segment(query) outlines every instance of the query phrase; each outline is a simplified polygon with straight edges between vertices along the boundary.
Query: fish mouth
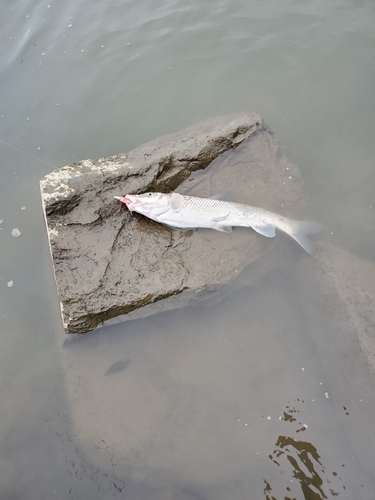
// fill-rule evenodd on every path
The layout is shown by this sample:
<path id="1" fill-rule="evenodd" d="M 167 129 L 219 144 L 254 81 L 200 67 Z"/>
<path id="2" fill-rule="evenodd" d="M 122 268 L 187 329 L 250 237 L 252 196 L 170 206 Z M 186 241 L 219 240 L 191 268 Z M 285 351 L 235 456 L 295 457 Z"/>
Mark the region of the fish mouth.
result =
<path id="1" fill-rule="evenodd" d="M 133 200 L 127 195 L 123 197 L 122 196 L 120 201 L 128 205 L 135 202 L 135 200 Z"/>
<path id="2" fill-rule="evenodd" d="M 130 211 L 133 211 L 135 206 L 141 203 L 141 200 L 139 199 L 137 195 L 132 195 L 126 194 L 125 196 L 121 198 L 121 201 L 127 205 L 127 206 Z"/>
<path id="3" fill-rule="evenodd" d="M 114 198 L 123 203 L 126 204 L 129 210 L 132 210 L 135 205 L 140 203 L 140 199 L 139 201 L 136 196 L 126 194 L 128 195 L 122 196 L 115 196 Z"/>

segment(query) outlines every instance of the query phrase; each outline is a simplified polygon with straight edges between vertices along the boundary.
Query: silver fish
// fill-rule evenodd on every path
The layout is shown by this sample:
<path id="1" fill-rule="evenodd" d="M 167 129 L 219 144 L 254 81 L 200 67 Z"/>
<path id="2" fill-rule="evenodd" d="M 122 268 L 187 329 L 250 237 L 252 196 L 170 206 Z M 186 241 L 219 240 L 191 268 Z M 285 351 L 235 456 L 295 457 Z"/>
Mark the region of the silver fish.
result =
<path id="1" fill-rule="evenodd" d="M 321 224 L 314 222 L 292 220 L 283 216 L 264 209 L 224 200 L 222 196 L 214 196 L 210 198 L 203 198 L 183 195 L 176 193 L 154 193 L 150 192 L 143 194 L 128 194 L 122 197 L 116 196 L 114 198 L 126 204 L 130 211 L 135 211 L 158 222 L 174 228 L 190 229 L 203 228 L 209 228 L 228 233 L 232 232 L 232 226 L 250 227 L 259 233 L 270 238 L 274 237 L 276 228 L 286 233 L 293 238 L 310 254 L 314 254 L 315 248 L 307 235 L 317 233 L 321 228 Z"/>

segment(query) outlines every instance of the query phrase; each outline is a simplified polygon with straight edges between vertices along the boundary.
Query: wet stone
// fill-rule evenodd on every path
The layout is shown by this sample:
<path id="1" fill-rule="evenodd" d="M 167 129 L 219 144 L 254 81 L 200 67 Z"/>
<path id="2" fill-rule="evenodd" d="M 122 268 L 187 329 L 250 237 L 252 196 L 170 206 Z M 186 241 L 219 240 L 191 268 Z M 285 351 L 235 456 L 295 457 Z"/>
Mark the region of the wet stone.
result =
<path id="1" fill-rule="evenodd" d="M 110 157 L 86 160 L 53 171 L 41 180 L 41 194 L 64 327 L 67 333 L 83 333 L 105 324 L 142 317 L 158 312 L 189 305 L 215 293 L 238 276 L 249 265 L 269 252 L 278 251 L 281 245 L 298 246 L 283 235 L 268 239 L 247 228 L 235 228 L 231 235 L 210 230 L 185 231 L 168 228 L 137 214 L 132 215 L 124 205 L 115 200 L 112 196 L 151 191 L 171 192 L 175 190 L 180 193 L 206 197 L 225 192 L 235 201 L 265 208 L 295 218 L 306 218 L 306 195 L 298 168 L 287 161 L 272 133 L 257 113 L 240 113 L 216 117 L 200 122 L 178 133 L 165 136 L 143 145 L 131 152 Z"/>

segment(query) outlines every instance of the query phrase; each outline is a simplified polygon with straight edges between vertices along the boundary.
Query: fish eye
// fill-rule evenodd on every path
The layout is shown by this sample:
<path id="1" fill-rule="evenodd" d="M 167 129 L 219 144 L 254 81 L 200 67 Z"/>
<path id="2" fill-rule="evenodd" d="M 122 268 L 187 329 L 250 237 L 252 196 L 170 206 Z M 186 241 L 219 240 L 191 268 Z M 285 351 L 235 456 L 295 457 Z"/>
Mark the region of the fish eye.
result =
<path id="1" fill-rule="evenodd" d="M 152 192 L 149 192 L 145 195 L 150 196 L 154 195 L 153 194 Z"/>

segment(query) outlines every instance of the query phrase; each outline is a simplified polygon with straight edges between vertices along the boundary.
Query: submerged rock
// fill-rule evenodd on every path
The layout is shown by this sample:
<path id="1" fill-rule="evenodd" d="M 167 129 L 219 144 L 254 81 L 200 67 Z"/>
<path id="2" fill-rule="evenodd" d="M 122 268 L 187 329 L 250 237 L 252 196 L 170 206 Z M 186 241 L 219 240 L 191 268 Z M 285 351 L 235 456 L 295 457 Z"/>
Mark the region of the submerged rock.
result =
<path id="1" fill-rule="evenodd" d="M 240 113 L 205 120 L 178 133 L 159 138 L 128 153 L 100 159 L 82 161 L 53 171 L 41 180 L 41 192 L 64 327 L 67 333 L 84 333 L 103 324 L 145 316 L 157 312 L 187 305 L 218 289 L 238 275 L 243 269 L 277 245 L 285 244 L 299 246 L 278 234 L 274 241 L 265 238 L 246 228 L 235 228 L 231 235 L 210 230 L 185 231 L 170 229 L 137 214 L 131 215 L 124 205 L 114 200 L 113 196 L 147 191 L 178 192 L 206 197 L 222 192 L 229 193 L 234 201 L 260 206 L 296 218 L 303 218 L 305 214 L 305 193 L 298 168 L 287 162 L 271 132 L 257 113 Z"/>

